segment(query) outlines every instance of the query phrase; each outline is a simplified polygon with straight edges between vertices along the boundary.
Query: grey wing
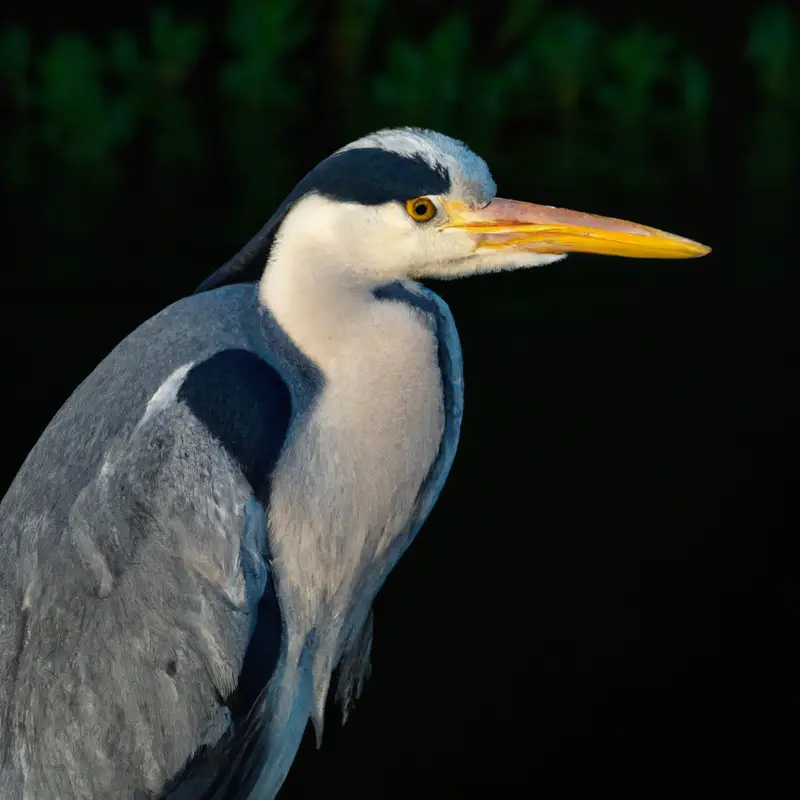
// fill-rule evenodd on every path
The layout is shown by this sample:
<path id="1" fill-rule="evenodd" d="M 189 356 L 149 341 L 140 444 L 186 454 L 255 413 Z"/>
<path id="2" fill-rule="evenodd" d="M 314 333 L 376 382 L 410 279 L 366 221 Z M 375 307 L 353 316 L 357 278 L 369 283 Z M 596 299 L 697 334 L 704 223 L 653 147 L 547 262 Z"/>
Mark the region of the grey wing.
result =
<path id="1" fill-rule="evenodd" d="M 226 350 L 189 369 L 175 395 L 153 400 L 135 428 L 108 449 L 97 476 L 80 492 L 62 526 L 42 516 L 27 523 L 40 526 L 27 540 L 48 543 L 37 550 L 24 597 L 9 726 L 13 729 L 14 755 L 29 796 L 44 798 L 161 796 L 191 786 L 191 797 L 217 796 L 215 786 L 225 783 L 227 798 L 249 797 L 247 785 L 230 781 L 230 760 L 220 756 L 249 743 L 236 768 L 247 773 L 257 772 L 268 762 L 266 687 L 278 658 L 282 625 L 269 570 L 266 512 L 270 475 L 290 423 L 290 394 L 277 374 L 255 355 L 242 350 Z"/>

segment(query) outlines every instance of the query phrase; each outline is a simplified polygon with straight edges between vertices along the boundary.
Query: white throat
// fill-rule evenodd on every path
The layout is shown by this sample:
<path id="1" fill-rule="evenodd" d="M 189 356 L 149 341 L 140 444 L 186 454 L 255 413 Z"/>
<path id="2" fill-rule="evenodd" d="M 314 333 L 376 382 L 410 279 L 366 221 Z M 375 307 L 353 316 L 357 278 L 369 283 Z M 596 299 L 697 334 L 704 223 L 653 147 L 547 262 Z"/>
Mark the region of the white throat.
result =
<path id="1" fill-rule="evenodd" d="M 272 259 L 260 283 L 259 301 L 268 308 L 279 325 L 307 357 L 325 371 L 345 341 L 357 333 L 364 323 L 364 316 L 375 301 L 372 291 L 374 287 L 366 282 L 349 279 L 335 268 L 327 273 L 325 269 L 324 255 L 311 252 L 293 253 L 291 248 L 284 248 L 278 258 Z"/>
<path id="2" fill-rule="evenodd" d="M 360 238 L 357 232 L 344 230 L 347 218 L 340 205 L 316 196 L 304 198 L 287 216 L 280 228 L 259 288 L 260 301 L 269 308 L 278 323 L 305 355 L 324 371 L 348 340 L 363 334 L 369 312 L 377 303 L 372 292 L 380 282 L 380 276 L 356 267 L 363 257 L 353 259 L 357 264 L 349 263 L 337 246 L 343 237 L 357 246 Z"/>

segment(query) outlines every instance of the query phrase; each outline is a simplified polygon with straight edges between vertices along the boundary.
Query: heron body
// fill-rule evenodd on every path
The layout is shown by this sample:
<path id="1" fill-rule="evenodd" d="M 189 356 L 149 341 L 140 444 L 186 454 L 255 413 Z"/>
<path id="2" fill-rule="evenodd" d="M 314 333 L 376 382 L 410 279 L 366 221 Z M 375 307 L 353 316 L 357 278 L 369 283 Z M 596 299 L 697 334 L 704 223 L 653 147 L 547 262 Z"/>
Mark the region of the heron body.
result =
<path id="1" fill-rule="evenodd" d="M 7 798 L 269 798 L 278 793 L 310 719 L 321 738 L 325 703 L 334 670 L 339 671 L 338 698 L 345 715 L 369 673 L 373 598 L 435 504 L 455 455 L 463 405 L 462 361 L 456 328 L 445 302 L 416 282 L 424 276 L 454 276 L 547 263 L 574 249 L 674 257 L 703 254 L 702 246 L 637 225 L 497 199 L 487 166 L 462 144 L 433 132 L 405 129 L 379 132 L 343 148 L 310 172 L 259 234 L 196 293 L 160 312 L 120 343 L 71 396 L 39 439 L 0 505 L 0 797 Z"/>

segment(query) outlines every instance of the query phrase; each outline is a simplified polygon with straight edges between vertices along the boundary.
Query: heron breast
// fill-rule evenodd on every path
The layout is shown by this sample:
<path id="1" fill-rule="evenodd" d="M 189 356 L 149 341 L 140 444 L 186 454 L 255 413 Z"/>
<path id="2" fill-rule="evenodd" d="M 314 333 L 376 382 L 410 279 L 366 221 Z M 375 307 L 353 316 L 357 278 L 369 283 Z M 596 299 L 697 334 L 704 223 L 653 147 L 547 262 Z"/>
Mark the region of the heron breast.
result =
<path id="1" fill-rule="evenodd" d="M 271 547 L 287 569 L 287 576 L 296 586 L 309 615 L 314 618 L 323 598 L 337 597 L 342 604 L 360 586 L 395 538 L 407 529 L 419 491 L 438 454 L 444 425 L 444 406 L 436 336 L 423 313 L 400 302 L 376 302 L 375 317 L 365 322 L 360 343 L 355 337 L 341 344 L 336 360 L 327 368 L 325 386 L 313 410 L 302 420 L 281 457 L 274 476 L 270 520 Z"/>

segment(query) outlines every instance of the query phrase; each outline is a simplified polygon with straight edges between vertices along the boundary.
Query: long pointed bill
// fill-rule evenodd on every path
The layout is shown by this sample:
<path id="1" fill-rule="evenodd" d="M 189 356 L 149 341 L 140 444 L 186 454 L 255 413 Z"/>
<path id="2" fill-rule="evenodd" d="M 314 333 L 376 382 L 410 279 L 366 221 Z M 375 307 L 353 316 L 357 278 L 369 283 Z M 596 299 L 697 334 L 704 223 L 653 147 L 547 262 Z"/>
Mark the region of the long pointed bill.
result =
<path id="1" fill-rule="evenodd" d="M 511 249 L 553 254 L 579 252 L 629 257 L 674 259 L 700 257 L 710 252 L 710 248 L 691 240 L 631 222 L 563 209 L 500 198 L 496 198 L 482 209 L 475 209 L 456 201 L 442 201 L 450 220 L 442 228 L 453 228 L 474 233 L 480 249 Z"/>

